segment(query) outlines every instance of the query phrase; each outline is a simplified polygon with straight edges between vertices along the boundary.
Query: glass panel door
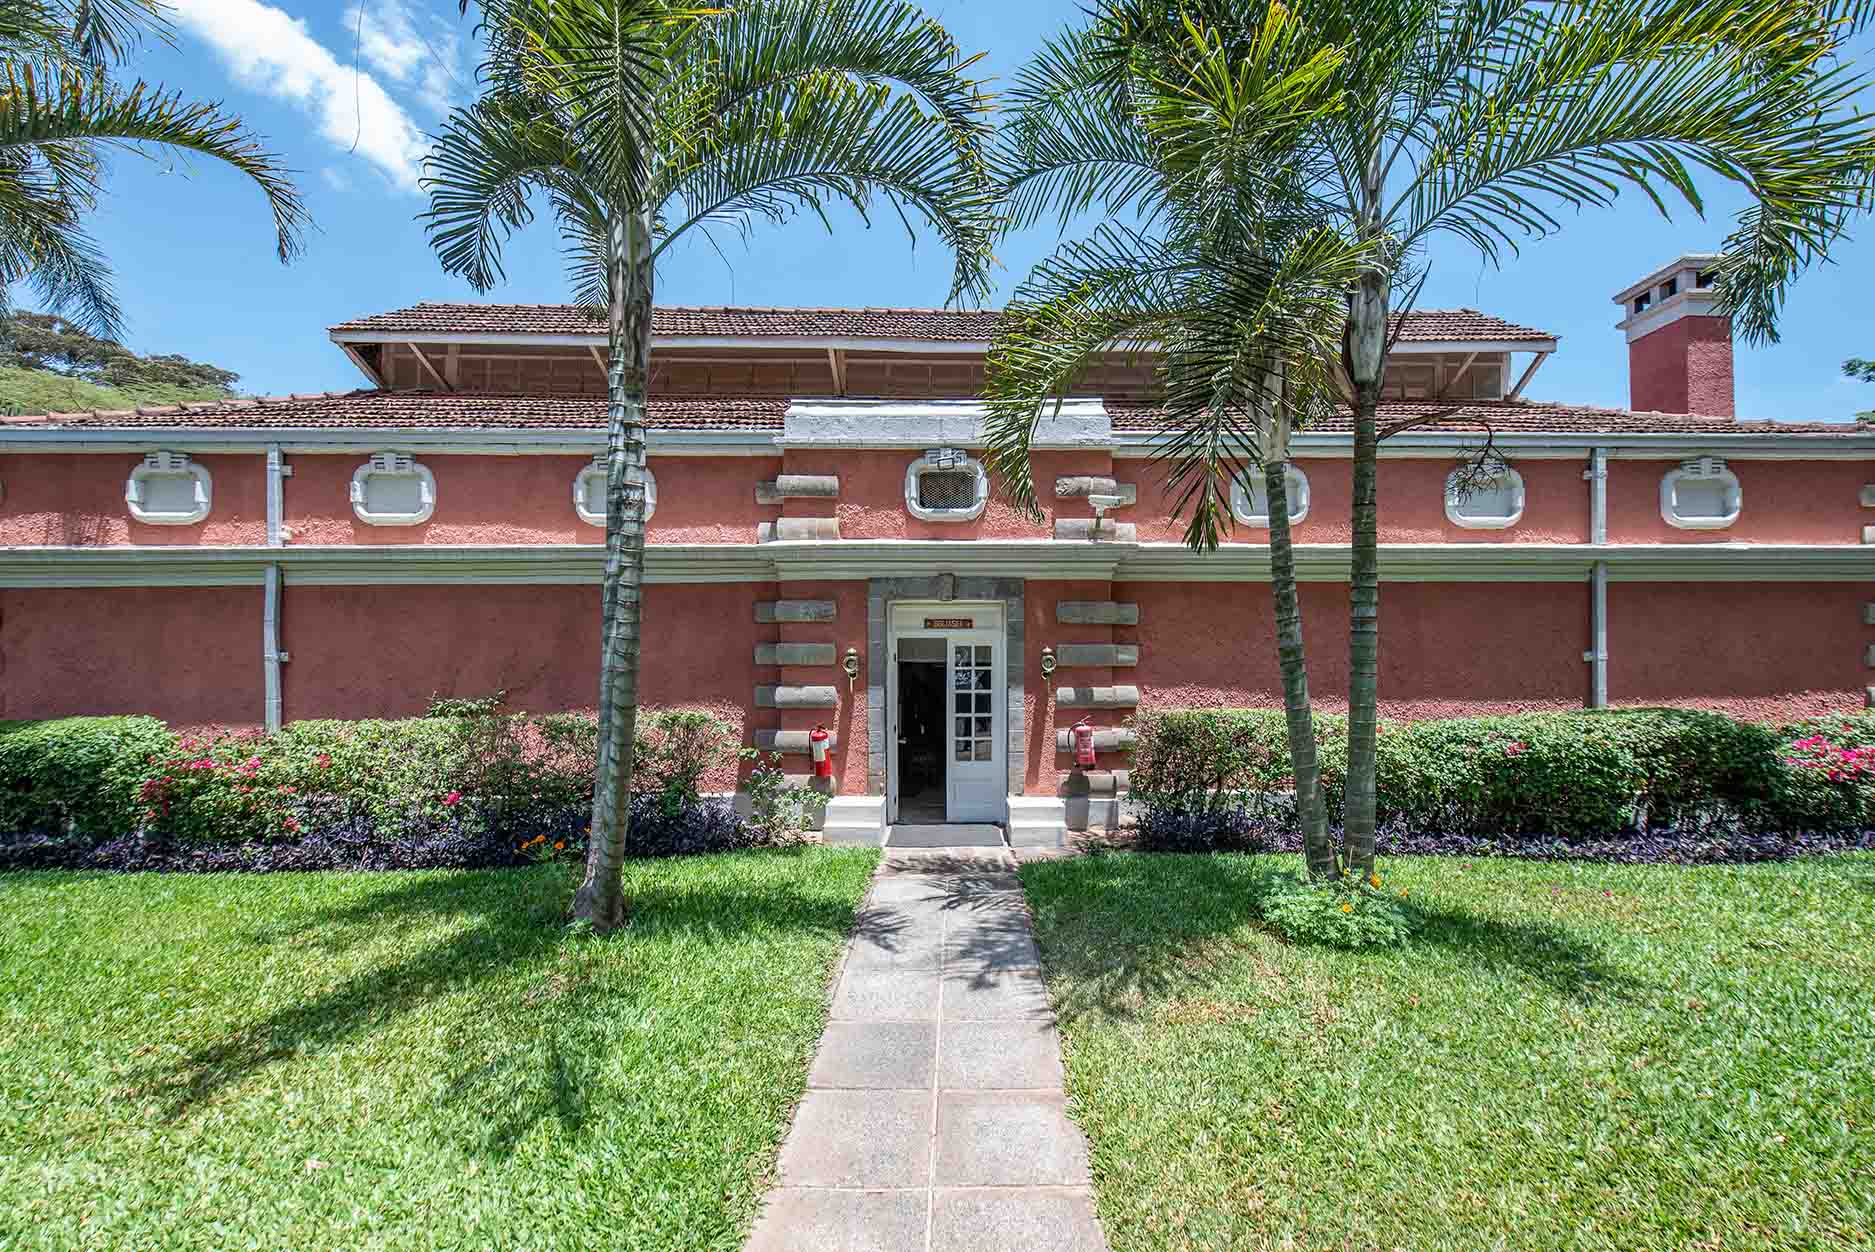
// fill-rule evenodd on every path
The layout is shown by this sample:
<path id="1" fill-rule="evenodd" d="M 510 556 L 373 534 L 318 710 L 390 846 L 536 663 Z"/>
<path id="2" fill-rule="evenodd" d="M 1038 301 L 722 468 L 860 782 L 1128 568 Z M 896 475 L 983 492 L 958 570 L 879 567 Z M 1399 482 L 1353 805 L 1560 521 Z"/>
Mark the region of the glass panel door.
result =
<path id="1" fill-rule="evenodd" d="M 1000 821 L 1005 785 L 1002 775 L 1000 742 L 1002 714 L 1000 709 L 996 646 L 988 642 L 965 641 L 952 636 L 949 642 L 949 685 L 951 704 L 949 723 L 948 814 L 951 821 Z"/>

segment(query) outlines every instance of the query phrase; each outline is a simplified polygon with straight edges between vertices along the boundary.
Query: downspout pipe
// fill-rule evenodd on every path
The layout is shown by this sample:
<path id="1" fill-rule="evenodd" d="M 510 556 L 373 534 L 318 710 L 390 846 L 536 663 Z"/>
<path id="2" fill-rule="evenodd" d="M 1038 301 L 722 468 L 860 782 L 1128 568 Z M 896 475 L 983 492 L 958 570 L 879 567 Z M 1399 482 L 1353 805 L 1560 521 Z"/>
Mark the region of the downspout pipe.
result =
<path id="1" fill-rule="evenodd" d="M 282 586 L 282 566 L 276 561 L 267 564 L 264 571 L 263 648 L 264 684 L 264 726 L 269 733 L 279 731 L 283 720 L 281 664 L 288 658 L 279 648 L 279 621 Z M 266 459 L 266 542 L 269 547 L 283 547 L 287 533 L 283 523 L 284 503 L 283 479 L 292 472 L 285 464 L 280 444 L 269 444 Z"/>
<path id="2" fill-rule="evenodd" d="M 1608 645 L 1607 636 L 1608 614 L 1607 606 L 1608 562 L 1598 559 L 1592 563 L 1590 575 L 1591 629 L 1591 646 L 1583 658 L 1591 664 L 1589 703 L 1590 708 L 1606 708 L 1608 703 Z M 1607 544 L 1607 459 L 1605 448 L 1595 447 L 1591 452 L 1589 469 L 1583 475 L 1590 483 L 1590 542 L 1599 549 Z"/>

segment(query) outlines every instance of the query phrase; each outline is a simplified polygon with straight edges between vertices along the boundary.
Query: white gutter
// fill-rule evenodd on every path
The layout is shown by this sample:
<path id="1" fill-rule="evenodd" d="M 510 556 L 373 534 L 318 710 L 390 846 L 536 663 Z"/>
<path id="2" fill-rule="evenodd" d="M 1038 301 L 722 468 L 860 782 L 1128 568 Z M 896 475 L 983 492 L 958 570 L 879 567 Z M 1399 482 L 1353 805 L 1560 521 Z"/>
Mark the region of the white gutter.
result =
<path id="1" fill-rule="evenodd" d="M 433 583 L 598 585 L 603 575 L 602 545 L 513 545 L 343 545 L 271 547 L 20 547 L 0 549 L 0 587 L 245 586 L 264 585 L 269 565 L 290 572 L 295 586 Z M 1038 541 L 832 541 L 755 544 L 652 544 L 646 548 L 645 581 L 675 584 L 850 579 L 944 571 L 966 574 L 1065 580 L 1263 582 L 1269 580 L 1267 545 L 1231 544 L 1200 554 L 1178 544 Z M 1733 544 L 1381 544 L 1382 577 L 1389 581 L 1584 581 L 1598 562 L 1607 564 L 1609 581 L 1857 581 L 1875 579 L 1875 549 L 1859 545 Z M 1296 544 L 1299 579 L 1343 583 L 1349 576 L 1350 548 L 1344 544 Z"/>
<path id="2" fill-rule="evenodd" d="M 279 647 L 279 625 L 282 579 L 281 565 L 277 560 L 268 563 L 264 570 L 263 637 L 264 701 L 264 726 L 271 733 L 281 727 L 283 713 L 281 664 L 289 658 Z M 284 478 L 291 474 L 291 469 L 285 465 L 281 449 L 277 444 L 268 447 L 266 474 L 266 543 L 271 550 L 283 547 L 287 534 L 284 524 Z"/>
<path id="3" fill-rule="evenodd" d="M 606 432 L 598 427 L 495 427 L 473 428 L 354 427 L 40 427 L 0 423 L 0 450 L 116 453 L 162 449 L 227 453 L 263 453 L 276 445 L 285 453 L 370 453 L 388 448 L 483 455 L 590 455 L 605 450 Z M 647 432 L 647 449 L 658 455 L 701 456 L 779 456 L 779 430 L 652 430 Z"/>
<path id="4" fill-rule="evenodd" d="M 1609 562 L 1603 558 L 1592 563 L 1590 577 L 1591 625 L 1590 649 L 1584 656 L 1591 666 L 1590 708 L 1605 708 L 1608 702 L 1608 622 L 1607 589 L 1609 574 Z M 1599 547 L 1607 544 L 1607 457 L 1601 446 L 1591 450 L 1590 464 L 1584 475 L 1590 484 L 1590 536 L 1592 544 Z"/>
<path id="5" fill-rule="evenodd" d="M 1724 433 L 1636 432 L 1632 433 L 1497 431 L 1492 442 L 1503 453 L 1531 459 L 1580 459 L 1597 446 L 1614 459 L 1675 460 L 1691 455 L 1709 454 L 1741 459 L 1792 460 L 1864 460 L 1875 455 L 1875 432 L 1862 433 L 1851 423 L 1843 423 L 1845 433 Z M 1384 458 L 1449 457 L 1456 451 L 1476 450 L 1486 434 L 1481 427 L 1459 431 L 1405 431 L 1381 442 L 1380 455 Z M 1353 442 L 1349 433 L 1304 431 L 1291 436 L 1293 458 L 1350 456 Z M 1113 453 L 1116 458 L 1151 457 L 1163 443 L 1163 435 L 1148 431 L 1115 431 Z"/>

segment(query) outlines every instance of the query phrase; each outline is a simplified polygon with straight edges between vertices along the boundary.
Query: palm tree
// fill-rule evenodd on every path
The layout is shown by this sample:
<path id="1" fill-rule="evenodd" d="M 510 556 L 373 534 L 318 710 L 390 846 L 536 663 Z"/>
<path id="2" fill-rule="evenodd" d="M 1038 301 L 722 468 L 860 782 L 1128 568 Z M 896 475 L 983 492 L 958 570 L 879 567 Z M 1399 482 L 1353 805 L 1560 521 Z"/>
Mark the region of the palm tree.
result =
<path id="1" fill-rule="evenodd" d="M 1375 259 L 1347 292 L 1347 316 L 1340 354 L 1353 394 L 1354 426 L 1347 855 L 1353 872 L 1371 874 L 1375 853 L 1379 569 L 1376 494 L 1378 411 L 1397 300 L 1410 307 L 1425 247 L 1437 234 L 1455 235 L 1491 261 L 1559 228 L 1561 210 L 1610 207 L 1624 189 L 1637 191 L 1665 214 L 1670 197 L 1704 212 L 1695 171 L 1733 183 L 1749 197 L 1716 267 L 1719 300 L 1747 342 L 1775 340 L 1778 308 L 1795 275 L 1825 256 L 1855 214 L 1867 210 L 1875 177 L 1875 131 L 1857 99 L 1867 80 L 1851 72 L 1843 47 L 1875 9 L 1865 0 L 1566 0 L 1295 0 L 1287 6 L 1315 46 L 1344 50 L 1332 73 L 1341 107 L 1321 116 L 1285 164 L 1302 171 L 1315 217 Z M 1153 0 L 1110 0 L 1110 24 L 1131 44 L 1172 48 L 1188 42 L 1194 22 L 1220 32 L 1232 61 L 1253 68 L 1265 58 L 1260 28 L 1236 0 L 1181 0 L 1175 11 Z"/>
<path id="2" fill-rule="evenodd" d="M 1009 228 L 1028 226 L 1051 212 L 1064 224 L 1092 208 L 1141 220 L 1137 227 L 1110 220 L 1035 267 L 1018 289 L 992 344 L 987 371 L 989 458 L 1007 495 L 1037 512 L 1029 449 L 1036 422 L 1092 365 L 1117 348 L 1155 350 L 1164 406 L 1158 450 L 1190 548 L 1213 551 L 1231 527 L 1230 489 L 1265 483 L 1275 624 L 1299 819 L 1310 876 L 1330 875 L 1334 867 L 1309 698 L 1286 485 L 1291 430 L 1296 418 L 1326 408 L 1333 383 L 1329 369 L 1343 319 L 1342 292 L 1363 271 L 1360 251 L 1309 219 L 1295 173 L 1279 164 L 1338 102 L 1330 83 L 1340 51 L 1311 47 L 1282 7 L 1270 5 L 1258 32 L 1266 55 L 1254 69 L 1228 55 L 1214 29 L 1194 23 L 1176 48 L 1130 43 L 1108 13 L 1050 43 L 1018 79 L 1001 174 Z"/>
<path id="3" fill-rule="evenodd" d="M 213 104 L 194 102 L 140 80 L 123 87 L 111 76 L 147 34 L 167 41 L 170 29 L 159 0 L 0 0 L 0 319 L 8 312 L 8 292 L 16 281 L 34 288 L 44 308 L 105 339 L 121 338 L 123 320 L 108 261 L 82 224 L 101 194 L 108 154 L 114 150 L 191 152 L 221 160 L 250 177 L 264 193 L 275 221 L 278 257 L 285 263 L 297 253 L 308 216 L 281 163 L 240 121 Z"/>
<path id="4" fill-rule="evenodd" d="M 707 8 L 661 0 L 493 0 L 485 9 L 487 91 L 448 119 L 428 164 L 428 230 L 444 267 L 484 291 L 503 278 L 500 255 L 505 238 L 532 219 L 531 196 L 543 194 L 558 220 L 578 301 L 606 318 L 608 333 L 608 511 L 597 775 L 586 877 L 574 900 L 575 918 L 607 931 L 627 918 L 620 877 L 627 838 L 640 640 L 645 401 L 656 263 L 692 230 L 746 230 L 757 218 L 776 222 L 842 202 L 866 215 L 882 201 L 904 222 L 920 217 L 956 252 L 951 300 L 985 293 L 989 241 L 986 97 L 949 34 L 906 0 L 726 0 Z"/>

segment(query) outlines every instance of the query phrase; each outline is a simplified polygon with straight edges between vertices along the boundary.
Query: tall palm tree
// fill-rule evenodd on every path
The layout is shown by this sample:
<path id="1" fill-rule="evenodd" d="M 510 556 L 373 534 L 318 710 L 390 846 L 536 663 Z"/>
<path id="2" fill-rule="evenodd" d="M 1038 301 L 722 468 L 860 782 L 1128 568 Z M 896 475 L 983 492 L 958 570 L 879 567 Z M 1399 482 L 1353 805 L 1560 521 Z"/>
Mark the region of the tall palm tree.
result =
<path id="1" fill-rule="evenodd" d="M 577 300 L 605 317 L 608 331 L 608 511 L 597 775 L 586 877 L 574 900 L 575 917 L 605 931 L 627 918 L 620 878 L 627 838 L 640 640 L 645 404 L 656 263 L 681 237 L 718 226 L 745 232 L 756 219 L 776 222 L 842 202 L 867 215 L 882 201 L 905 223 L 922 218 L 957 254 L 950 299 L 984 295 L 990 233 L 985 156 L 987 99 L 949 34 L 906 0 L 725 0 L 706 8 L 665 0 L 494 0 L 485 6 L 485 94 L 449 117 L 428 164 L 428 229 L 443 266 L 483 291 L 502 279 L 501 249 L 509 234 L 532 220 L 531 197 L 545 196 L 562 235 Z"/>
<path id="2" fill-rule="evenodd" d="M 284 262 L 296 255 L 308 216 L 281 162 L 240 121 L 213 104 L 194 102 L 138 79 L 125 87 L 112 76 L 146 36 L 168 41 L 170 29 L 160 0 L 0 0 L 0 318 L 5 317 L 11 284 L 24 282 L 36 292 L 43 307 L 106 339 L 120 338 L 123 320 L 108 261 L 83 223 L 95 208 L 107 171 L 105 159 L 113 150 L 197 153 L 230 164 L 260 186 L 274 218 L 279 258 Z"/>
<path id="3" fill-rule="evenodd" d="M 1287 11 L 1272 3 L 1261 14 L 1262 59 L 1254 66 L 1229 56 L 1215 29 L 1192 22 L 1176 46 L 1131 43 L 1106 12 L 1049 44 L 1017 80 L 1001 173 L 1010 229 L 1053 214 L 1066 224 L 1089 209 L 1140 220 L 1136 227 L 1109 220 L 1036 266 L 1016 292 L 990 350 L 987 374 L 989 458 L 1006 492 L 1032 512 L 1037 509 L 1029 449 L 1036 422 L 1092 365 L 1117 348 L 1155 350 L 1164 406 L 1155 458 L 1164 468 L 1189 547 L 1212 551 L 1231 528 L 1231 490 L 1264 484 L 1269 515 L 1269 559 L 1286 718 L 1306 860 L 1312 876 L 1334 869 L 1309 696 L 1286 486 L 1291 431 L 1296 418 L 1326 408 L 1332 384 L 1329 367 L 1343 321 L 1342 292 L 1363 270 L 1360 251 L 1309 219 L 1297 172 L 1281 165 L 1322 117 L 1339 106 L 1331 79 L 1340 51 L 1310 46 Z"/>
<path id="4" fill-rule="evenodd" d="M 1353 392 L 1354 429 L 1347 853 L 1354 872 L 1371 873 L 1375 852 L 1379 569 L 1376 493 L 1379 406 L 1397 298 L 1407 307 L 1430 239 L 1453 234 L 1491 260 L 1560 228 L 1562 210 L 1610 207 L 1623 190 L 1635 191 L 1665 214 L 1671 198 L 1703 213 L 1698 174 L 1732 183 L 1748 196 L 1716 267 L 1719 301 L 1747 342 L 1775 340 L 1778 309 L 1793 278 L 1824 256 L 1868 203 L 1875 183 L 1875 129 L 1859 101 L 1867 79 L 1854 73 L 1843 47 L 1875 10 L 1868 0 L 1664 0 L 1291 0 L 1288 7 L 1316 46 L 1344 51 L 1332 74 L 1341 107 L 1322 116 L 1288 161 L 1309 179 L 1308 198 L 1317 219 L 1375 258 L 1349 292 L 1340 356 Z M 1130 43 L 1174 48 L 1198 21 L 1221 33 L 1232 59 L 1253 67 L 1263 58 L 1259 23 L 1235 0 L 1110 0 L 1112 23 Z"/>

